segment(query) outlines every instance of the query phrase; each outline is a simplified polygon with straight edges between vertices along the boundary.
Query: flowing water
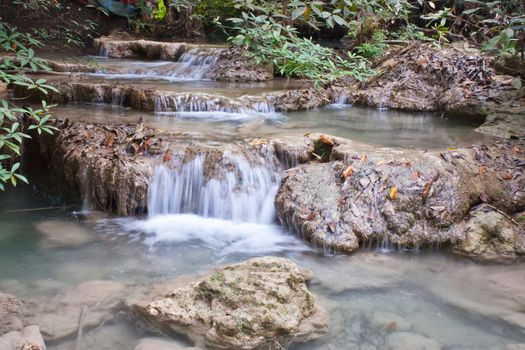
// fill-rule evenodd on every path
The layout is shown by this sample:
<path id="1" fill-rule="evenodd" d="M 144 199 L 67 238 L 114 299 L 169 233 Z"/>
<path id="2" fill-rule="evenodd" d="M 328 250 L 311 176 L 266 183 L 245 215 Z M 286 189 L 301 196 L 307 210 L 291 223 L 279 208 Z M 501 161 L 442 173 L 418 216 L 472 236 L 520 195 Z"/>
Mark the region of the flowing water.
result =
<path id="1" fill-rule="evenodd" d="M 329 334 L 315 342 L 299 345 L 294 349 L 384 349 L 392 331 L 401 336 L 401 341 L 422 337 L 436 340 L 443 349 L 504 349 L 507 344 L 525 343 L 525 265 L 483 265 L 439 251 L 400 251 L 371 248 L 349 256 L 333 256 L 310 246 L 276 224 L 273 202 L 284 166 L 275 161 L 272 154 L 253 154 L 234 149 L 228 151 L 210 169 L 205 154 L 197 154 L 192 160 L 184 162 L 177 157 L 169 164 L 157 167 L 151 180 L 148 198 L 149 216 L 118 218 L 91 211 L 82 211 L 77 197 L 48 174 L 32 174 L 30 183 L 0 194 L 0 291 L 14 294 L 30 302 L 43 303 L 54 295 L 84 281 L 105 280 L 126 284 L 130 294 L 139 285 L 148 285 L 178 276 L 204 272 L 216 266 L 239 261 L 255 256 L 274 255 L 286 257 L 315 273 L 309 287 L 330 314 Z M 75 104 L 56 108 L 55 116 L 97 122 L 136 122 L 141 116 L 153 127 L 185 132 L 196 139 L 227 143 L 258 137 L 277 137 L 315 132 L 327 133 L 374 145 L 410 148 L 453 147 L 482 139 L 475 131 L 476 122 L 445 119 L 436 115 L 381 111 L 344 105 L 334 105 L 306 112 L 278 113 L 271 111 L 243 113 L 192 111 L 172 113 L 145 113 L 118 106 Z M 214 59 L 192 57 L 187 62 L 127 62 L 124 66 L 117 60 L 108 60 L 118 79 L 133 78 L 134 84 L 175 85 L 171 88 L 203 90 L 208 83 L 209 90 L 222 94 L 243 94 L 260 89 L 273 89 L 272 84 L 288 84 L 282 81 L 269 84 L 225 84 L 198 80 L 189 83 L 175 80 L 191 77 L 202 79 Z M 73 338 L 48 343 L 49 350 L 90 349 L 131 350 L 139 339 L 151 335 L 137 328 L 125 316 L 86 332 L 78 345 Z M 146 75 L 158 77 L 159 68 L 163 78 L 161 82 L 141 79 Z M 112 78 L 106 68 L 104 79 Z M 191 69 L 182 73 L 184 64 Z"/>
<path id="2" fill-rule="evenodd" d="M 11 210 L 74 204 L 74 200 L 51 184 L 53 180 L 32 179 L 34 183 L 2 194 L 0 204 L 0 290 L 17 295 L 28 300 L 39 300 L 84 281 L 101 279 L 130 284 L 154 283 L 179 275 L 199 273 L 218 265 L 269 254 L 290 258 L 301 266 L 313 270 L 315 277 L 309 286 L 320 302 L 330 313 L 330 331 L 327 336 L 311 344 L 301 345 L 296 349 L 382 349 L 387 335 L 384 326 L 396 327 L 403 331 L 437 340 L 444 349 L 503 349 L 505 344 L 525 342 L 524 324 L 519 322 L 521 300 L 525 297 L 525 270 L 522 265 L 504 266 L 485 266 L 439 252 L 410 253 L 366 251 L 349 256 L 328 256 L 318 252 L 272 223 L 246 213 L 247 221 L 228 220 L 229 214 L 221 214 L 224 218 L 205 217 L 187 213 L 155 215 L 149 218 L 114 218 L 95 213 L 80 217 L 73 207 L 27 212 L 5 212 Z M 126 318 L 86 333 L 79 349 L 132 349 L 137 340 L 149 334 L 137 330 Z M 49 342 L 49 349 L 71 349 L 75 341 Z"/>

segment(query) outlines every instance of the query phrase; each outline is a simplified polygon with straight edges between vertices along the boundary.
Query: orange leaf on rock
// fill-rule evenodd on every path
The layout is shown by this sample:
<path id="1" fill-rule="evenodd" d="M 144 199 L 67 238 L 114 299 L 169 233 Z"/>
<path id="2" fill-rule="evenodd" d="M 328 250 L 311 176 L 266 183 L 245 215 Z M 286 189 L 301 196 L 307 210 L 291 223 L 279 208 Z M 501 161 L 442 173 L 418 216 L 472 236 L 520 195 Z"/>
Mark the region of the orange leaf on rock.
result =
<path id="1" fill-rule="evenodd" d="M 502 178 L 506 180 L 510 180 L 513 179 L 514 176 L 513 175 L 512 171 L 508 170 L 507 171 L 506 173 Z"/>
<path id="2" fill-rule="evenodd" d="M 391 200 L 396 200 L 398 196 L 398 191 L 397 187 L 394 186 L 390 188 L 389 193 L 388 195 Z"/>
<path id="3" fill-rule="evenodd" d="M 417 179 L 421 177 L 421 173 L 419 171 L 415 171 L 412 173 L 412 177 L 415 179 Z"/>
<path id="4" fill-rule="evenodd" d="M 352 175 L 353 171 L 353 168 L 351 166 L 347 166 L 343 171 L 342 176 L 345 178 L 351 175 Z"/>
<path id="5" fill-rule="evenodd" d="M 319 140 L 324 143 L 330 145 L 334 145 L 334 142 L 331 137 L 330 137 L 326 135 L 320 135 Z"/>
<path id="6" fill-rule="evenodd" d="M 89 140 L 93 140 L 94 138 L 94 136 L 93 131 L 89 130 L 87 130 L 86 134 L 86 138 Z"/>
<path id="7" fill-rule="evenodd" d="M 115 135 L 113 133 L 109 133 L 106 137 L 105 141 L 105 145 L 108 147 L 112 147 L 113 143 L 114 145 Z"/>
<path id="8" fill-rule="evenodd" d="M 163 162 L 166 163 L 172 160 L 172 155 L 170 150 L 168 148 L 164 154 L 163 158 Z"/>
<path id="9" fill-rule="evenodd" d="M 483 166 L 479 166 L 479 174 L 481 179 L 483 179 L 485 176 L 487 172 L 487 170 L 486 166 L 482 165 Z"/>
<path id="10" fill-rule="evenodd" d="M 515 146 L 513 147 L 512 147 L 511 151 L 513 152 L 511 153 L 517 154 L 521 152 L 521 149 L 519 147 Z"/>

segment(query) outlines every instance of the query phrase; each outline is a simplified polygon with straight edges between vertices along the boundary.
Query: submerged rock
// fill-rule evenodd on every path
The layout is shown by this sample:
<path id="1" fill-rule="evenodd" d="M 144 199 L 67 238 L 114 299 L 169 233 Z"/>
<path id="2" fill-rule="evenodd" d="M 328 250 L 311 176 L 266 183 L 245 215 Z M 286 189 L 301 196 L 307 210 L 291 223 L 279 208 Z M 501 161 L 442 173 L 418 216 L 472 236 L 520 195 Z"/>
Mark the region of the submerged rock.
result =
<path id="1" fill-rule="evenodd" d="M 22 331 L 18 332 L 13 331 L 0 336 L 0 349 L 5 350 L 46 350 L 46 347 L 38 326 L 26 326 Z"/>
<path id="2" fill-rule="evenodd" d="M 387 336 L 386 341 L 386 345 L 385 349 L 392 350 L 440 350 L 441 347 L 437 341 L 414 333 L 406 332 L 394 332 Z"/>
<path id="3" fill-rule="evenodd" d="M 295 342 L 305 342 L 319 337 L 326 333 L 328 318 L 326 312 L 316 303 L 314 298 L 307 289 L 303 271 L 288 259 L 270 257 L 252 259 L 220 269 L 211 275 L 190 284 L 186 287 L 173 290 L 160 299 L 152 301 L 148 304 L 140 303 L 134 305 L 134 309 L 142 315 L 152 327 L 158 330 L 170 329 L 186 335 L 198 345 L 214 348 L 243 349 L 270 349 L 285 348 Z"/>
<path id="4" fill-rule="evenodd" d="M 89 231 L 78 224 L 57 220 L 49 220 L 45 221 L 41 221 L 34 226 L 43 236 L 43 240 L 41 242 L 41 246 L 45 248 L 52 248 L 72 246 L 79 246 L 94 241 L 93 235 L 89 233 Z"/>
<path id="5" fill-rule="evenodd" d="M 111 320 L 122 306 L 122 293 L 125 289 L 124 285 L 113 282 L 105 281 L 90 281 L 85 282 L 65 291 L 61 292 L 49 300 L 36 301 L 28 307 L 29 311 L 27 319 L 30 323 L 39 325 L 44 339 L 49 340 L 54 340 L 63 339 L 76 334 L 81 329 L 86 330 L 100 325 Z"/>
<path id="6" fill-rule="evenodd" d="M 6 334 L 6 333 L 14 331 L 21 331 L 24 325 L 23 320 L 24 311 L 22 302 L 17 298 L 11 295 L 0 292 L 0 335 Z"/>
<path id="7" fill-rule="evenodd" d="M 180 343 L 162 338 L 151 337 L 147 338 L 143 338 L 135 345 L 134 350 L 193 350 L 199 350 L 200 348 L 181 345 Z"/>

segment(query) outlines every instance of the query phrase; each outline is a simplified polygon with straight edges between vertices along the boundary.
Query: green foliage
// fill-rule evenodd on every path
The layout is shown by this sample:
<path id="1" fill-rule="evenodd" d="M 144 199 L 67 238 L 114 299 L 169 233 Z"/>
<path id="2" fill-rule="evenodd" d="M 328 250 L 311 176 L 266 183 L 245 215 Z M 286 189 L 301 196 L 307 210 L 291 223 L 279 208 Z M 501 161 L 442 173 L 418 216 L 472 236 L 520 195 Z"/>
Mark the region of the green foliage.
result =
<path id="1" fill-rule="evenodd" d="M 35 130 L 39 135 L 43 132 L 52 134 L 55 128 L 46 124 L 50 118 L 50 106 L 42 100 L 42 108 L 34 109 L 30 107 L 19 108 L 5 99 L 0 99 L 0 190 L 4 190 L 4 184 L 8 182 L 15 186 L 18 181 L 28 182 L 26 178 L 18 172 L 21 163 L 16 162 L 21 153 L 21 147 L 24 138 L 30 138 L 28 131 Z M 47 84 L 45 79 L 39 79 L 35 81 L 23 74 L 24 70 L 50 70 L 43 62 L 35 57 L 35 53 L 32 47 L 43 45 L 30 34 L 18 32 L 16 27 L 10 26 L 4 22 L 0 22 L 0 47 L 3 52 L 15 55 L 11 58 L 7 57 L 0 59 L 0 81 L 6 85 L 11 84 L 23 86 L 29 91 L 38 90 L 44 94 L 51 90 L 56 91 L 54 87 Z M 20 116 L 24 116 L 25 120 L 21 122 Z"/>
<path id="2" fill-rule="evenodd" d="M 372 36 L 372 40 L 370 42 L 366 42 L 356 46 L 353 51 L 358 55 L 363 57 L 369 59 L 381 56 L 387 47 L 387 45 L 383 42 L 386 38 L 385 34 L 379 31 Z"/>
<path id="3" fill-rule="evenodd" d="M 228 38 L 231 43 L 245 48 L 248 56 L 253 59 L 255 64 L 262 65 L 273 65 L 278 74 L 287 77 L 295 77 L 313 80 L 317 86 L 348 76 L 361 80 L 365 79 L 374 73 L 365 58 L 355 55 L 349 55 L 343 58 L 339 56 L 331 49 L 315 43 L 310 39 L 297 37 L 297 29 L 289 25 L 283 26 L 267 15 L 256 15 L 243 13 L 243 17 L 229 19 L 238 26 L 238 35 Z"/>
<path id="4" fill-rule="evenodd" d="M 45 26 L 50 29 L 40 28 L 32 28 L 33 35 L 42 41 L 51 42 L 63 42 L 65 46 L 69 47 L 73 46 L 78 47 L 84 47 L 84 42 L 88 39 L 92 39 L 98 36 L 97 30 L 98 24 L 88 19 L 82 21 L 74 18 L 70 13 L 71 7 L 63 4 L 63 1 L 56 0 L 52 1 L 46 0 L 13 0 L 12 4 L 18 11 L 20 17 L 19 20 L 29 21 L 27 22 L 45 20 L 51 24 Z M 109 15 L 105 9 L 99 6 L 94 8 L 105 15 Z"/>

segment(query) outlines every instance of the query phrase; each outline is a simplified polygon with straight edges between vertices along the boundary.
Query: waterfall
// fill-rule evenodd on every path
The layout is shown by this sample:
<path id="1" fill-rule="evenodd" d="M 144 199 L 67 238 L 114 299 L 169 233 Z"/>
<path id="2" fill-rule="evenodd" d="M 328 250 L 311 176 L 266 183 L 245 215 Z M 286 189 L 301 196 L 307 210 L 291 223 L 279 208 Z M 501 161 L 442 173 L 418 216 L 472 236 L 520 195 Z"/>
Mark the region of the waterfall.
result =
<path id="1" fill-rule="evenodd" d="M 274 219 L 274 198 L 279 186 L 280 179 L 277 172 L 261 162 L 255 164 L 242 155 L 224 152 L 221 162 L 207 161 L 205 154 L 199 154 L 192 160 L 172 169 L 164 165 L 158 166 L 151 181 L 148 196 L 148 209 L 150 217 L 166 214 L 194 214 L 204 217 L 242 222 L 264 224 L 271 224 Z M 272 164 L 271 160 L 265 164 Z"/>
<path id="2" fill-rule="evenodd" d="M 222 51 L 220 48 L 206 47 L 196 47 L 184 52 L 177 61 L 146 61 L 126 60 L 118 61 L 117 65 L 113 59 L 101 59 L 99 62 L 102 68 L 95 73 L 89 75 L 100 76 L 107 78 L 144 78 L 170 80 L 199 80 L 206 79 L 208 74 L 217 62 Z"/>
<path id="3" fill-rule="evenodd" d="M 209 112 L 246 113 L 264 113 L 266 114 L 275 113 L 275 107 L 271 97 L 264 97 L 256 101 L 250 101 L 240 98 L 236 100 L 222 97 L 205 94 L 184 94 L 172 95 L 158 94 L 155 100 L 154 107 L 156 112 Z"/>

